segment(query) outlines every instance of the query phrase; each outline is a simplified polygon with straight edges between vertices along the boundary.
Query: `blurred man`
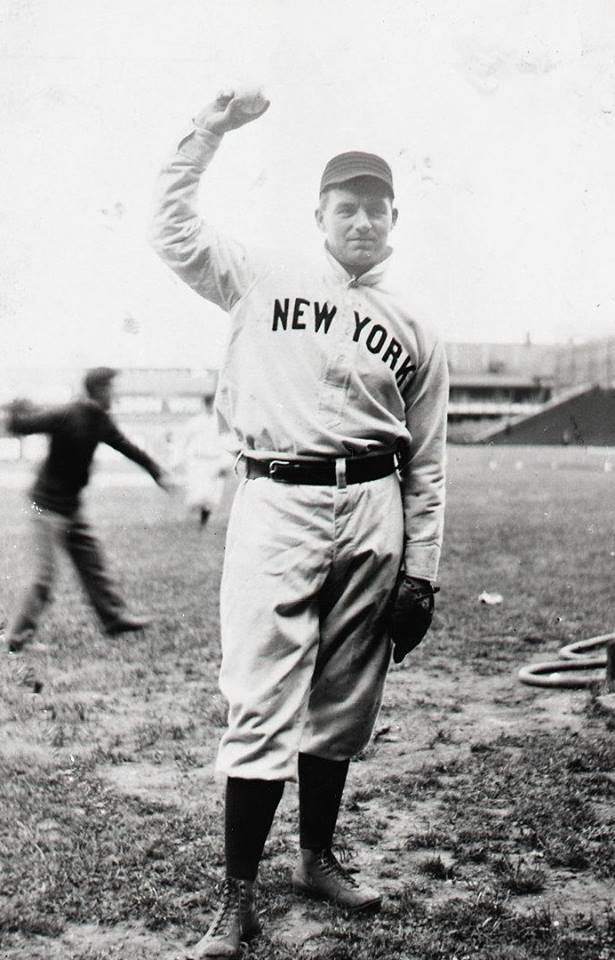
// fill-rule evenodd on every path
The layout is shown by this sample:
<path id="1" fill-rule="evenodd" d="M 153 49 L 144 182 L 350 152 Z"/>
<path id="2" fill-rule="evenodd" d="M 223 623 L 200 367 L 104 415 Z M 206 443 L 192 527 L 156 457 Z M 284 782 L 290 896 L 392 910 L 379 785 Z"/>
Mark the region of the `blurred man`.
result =
<path id="1" fill-rule="evenodd" d="M 228 472 L 226 460 L 231 459 L 229 454 L 225 457 L 218 431 L 214 409 L 214 395 L 205 395 L 203 399 L 203 409 L 189 420 L 179 440 L 179 447 L 176 458 L 178 467 L 184 471 L 186 508 L 191 513 L 196 512 L 201 530 L 205 528 L 211 513 L 218 505 L 223 493 L 225 476 Z"/>
<path id="2" fill-rule="evenodd" d="M 145 628 L 149 621 L 128 613 L 116 585 L 108 575 L 102 551 L 81 511 L 80 494 L 89 481 L 91 465 L 97 445 L 104 442 L 148 471 L 159 486 L 167 490 L 167 481 L 163 470 L 149 455 L 126 438 L 109 415 L 113 397 L 113 383 L 117 371 L 106 366 L 89 370 L 84 379 L 84 396 L 61 407 L 38 410 L 23 402 L 15 403 L 10 410 L 7 428 L 13 435 L 47 434 L 49 438 L 48 452 L 38 471 L 34 484 L 30 491 L 34 536 L 33 570 L 31 580 L 8 632 L 9 653 L 19 653 L 32 642 L 43 611 L 51 600 L 51 591 L 55 575 L 55 559 L 58 546 L 67 551 L 106 634 L 112 636 Z"/>

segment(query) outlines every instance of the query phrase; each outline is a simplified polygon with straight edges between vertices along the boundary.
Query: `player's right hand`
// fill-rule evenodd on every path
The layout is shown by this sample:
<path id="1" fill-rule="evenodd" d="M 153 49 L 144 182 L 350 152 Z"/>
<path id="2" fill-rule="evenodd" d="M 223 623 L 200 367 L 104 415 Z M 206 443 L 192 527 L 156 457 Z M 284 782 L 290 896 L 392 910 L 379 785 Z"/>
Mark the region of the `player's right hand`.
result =
<path id="1" fill-rule="evenodd" d="M 3 430 L 8 433 L 13 433 L 14 429 L 18 422 L 20 417 L 34 412 L 35 408 L 31 401 L 25 398 L 18 397 L 11 401 L 5 408 L 3 412 L 2 425 Z"/>
<path id="2" fill-rule="evenodd" d="M 200 111 L 194 119 L 195 126 L 200 129 L 205 129 L 219 136 L 231 130 L 236 129 L 262 116 L 271 104 L 268 99 L 261 97 L 256 105 L 252 102 L 248 101 L 241 91 L 225 90 L 218 93 L 217 97 Z"/>

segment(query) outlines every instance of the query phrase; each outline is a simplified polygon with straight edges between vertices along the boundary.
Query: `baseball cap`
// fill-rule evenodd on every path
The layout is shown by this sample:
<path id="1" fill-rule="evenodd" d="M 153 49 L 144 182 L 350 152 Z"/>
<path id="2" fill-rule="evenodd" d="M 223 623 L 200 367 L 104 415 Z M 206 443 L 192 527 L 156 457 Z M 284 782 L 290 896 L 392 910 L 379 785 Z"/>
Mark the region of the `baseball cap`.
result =
<path id="1" fill-rule="evenodd" d="M 97 367 L 89 370 L 85 375 L 83 383 L 86 391 L 90 395 L 100 387 L 108 383 L 117 375 L 119 371 L 113 368 L 107 367 Z"/>
<path id="2" fill-rule="evenodd" d="M 328 188 L 358 177 L 373 177 L 385 184 L 393 199 L 394 194 L 392 172 L 387 162 L 377 155 L 358 151 L 353 151 L 340 154 L 332 158 L 326 165 L 321 179 L 320 188 L 321 193 Z"/>

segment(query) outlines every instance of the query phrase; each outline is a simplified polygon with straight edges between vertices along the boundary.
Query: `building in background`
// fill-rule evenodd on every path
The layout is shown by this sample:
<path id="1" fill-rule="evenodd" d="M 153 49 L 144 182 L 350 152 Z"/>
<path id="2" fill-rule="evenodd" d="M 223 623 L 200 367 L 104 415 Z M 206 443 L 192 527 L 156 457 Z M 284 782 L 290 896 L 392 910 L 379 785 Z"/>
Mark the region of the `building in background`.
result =
<path id="1" fill-rule="evenodd" d="M 524 415 L 505 423 L 487 429 L 476 438 L 479 442 L 492 444 L 527 445 L 551 445 L 596 447 L 615 446 L 615 389 L 601 386 L 581 386 L 558 394 L 536 412 Z"/>
<path id="2" fill-rule="evenodd" d="M 203 409 L 203 397 L 215 394 L 218 370 L 180 368 L 162 369 L 154 368 L 134 369 L 126 368 L 117 379 L 117 400 L 113 409 L 113 414 L 123 430 L 149 453 L 166 466 L 173 460 L 178 436 L 187 422 Z M 101 448 L 101 455 L 112 458 L 115 452 Z"/>
<path id="3" fill-rule="evenodd" d="M 213 369 L 165 368 L 127 368 L 122 370 L 116 381 L 116 399 L 112 412 L 119 425 L 135 443 L 164 465 L 172 461 L 177 438 L 186 422 L 202 409 L 202 397 L 215 393 L 218 371 Z M 0 404 L 5 405 L 17 396 L 26 398 L 37 404 L 62 404 L 80 392 L 84 371 L 76 368 L 7 370 L 0 391 Z M 0 436 L 0 461 L 38 460 L 45 453 L 47 441 L 44 436 L 36 435 L 18 438 L 10 437 L 5 434 Z M 96 462 L 122 462 L 119 453 L 101 444 L 96 451 Z"/>
<path id="4" fill-rule="evenodd" d="M 615 446 L 615 338 L 611 337 L 578 344 L 569 344 L 553 348 L 552 388 L 551 395 L 540 405 L 519 410 L 516 416 L 507 416 L 488 425 L 483 423 L 472 436 L 473 440 L 495 444 Z"/>
<path id="5" fill-rule="evenodd" d="M 533 442 L 564 443 L 599 442 L 581 438 L 595 436 L 602 443 L 615 443 L 615 426 L 609 393 L 615 386 L 615 337 L 578 344 L 532 344 L 528 337 L 523 343 L 490 343 L 450 342 L 446 345 L 450 374 L 449 436 L 452 442 Z M 112 411 L 123 429 L 152 456 L 164 463 L 170 462 L 179 432 L 188 419 L 201 409 L 203 396 L 215 392 L 218 370 L 203 368 L 151 368 L 125 368 L 117 380 L 117 401 Z M 79 391 L 84 370 L 75 368 L 4 368 L 0 386 L 0 406 L 21 395 L 37 403 L 64 403 Z M 0 435 L 0 460 L 36 459 L 45 451 L 45 437 L 12 438 Z M 119 456 L 111 450 L 100 446 L 97 459 L 112 461 Z M 578 425 L 586 414 L 597 424 L 593 431 Z M 573 401 L 576 414 L 565 406 Z M 591 393 L 587 402 L 579 399 Z"/>
<path id="6" fill-rule="evenodd" d="M 612 404 L 607 392 L 615 385 L 615 337 L 595 340 L 580 344 L 533 344 L 528 337 L 524 343 L 447 343 L 451 384 L 449 412 L 449 437 L 454 442 L 482 441 L 515 443 L 615 443 L 615 427 L 612 416 Z"/>
<path id="7" fill-rule="evenodd" d="M 449 437 L 453 440 L 471 440 L 486 424 L 505 422 L 524 413 L 535 412 L 552 397 L 555 387 L 555 374 L 557 366 L 557 347 L 550 345 L 534 345 L 528 340 L 524 343 L 447 343 L 446 348 L 450 372 Z"/>
<path id="8" fill-rule="evenodd" d="M 583 386 L 591 387 L 598 386 L 605 388 L 615 385 L 615 337 L 591 340 L 581 344 L 569 344 L 557 348 L 557 361 L 555 371 L 555 381 L 558 394 L 568 389 Z"/>

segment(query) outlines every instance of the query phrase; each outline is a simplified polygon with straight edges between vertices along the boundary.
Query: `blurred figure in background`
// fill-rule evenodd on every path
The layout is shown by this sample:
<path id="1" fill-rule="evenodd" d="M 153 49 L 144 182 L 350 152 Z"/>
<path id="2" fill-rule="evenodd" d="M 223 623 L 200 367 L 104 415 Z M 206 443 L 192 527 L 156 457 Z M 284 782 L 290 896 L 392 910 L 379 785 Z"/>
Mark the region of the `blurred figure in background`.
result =
<path id="1" fill-rule="evenodd" d="M 229 471 L 231 456 L 225 452 L 218 432 L 217 421 L 214 411 L 214 395 L 204 395 L 203 400 L 203 410 L 189 420 L 180 436 L 176 456 L 176 466 L 183 475 L 186 508 L 191 514 L 196 512 L 201 529 L 205 528 L 211 513 L 218 506 L 223 493 L 225 478 Z"/>
<path id="2" fill-rule="evenodd" d="M 89 370 L 83 381 L 83 396 L 63 406 L 40 410 L 23 401 L 15 402 L 9 411 L 7 430 L 14 435 L 47 434 L 49 438 L 48 452 L 39 469 L 30 493 L 34 535 L 31 580 L 9 629 L 7 638 L 9 653 L 19 654 L 32 642 L 42 614 L 52 598 L 51 591 L 55 576 L 57 547 L 66 550 L 106 634 L 112 636 L 129 631 L 142 630 L 148 625 L 148 620 L 129 614 L 115 584 L 108 574 L 101 547 L 81 512 L 80 494 L 89 481 L 91 464 L 98 444 L 105 443 L 145 469 L 162 489 L 169 489 L 169 483 L 162 467 L 121 432 L 109 414 L 113 399 L 113 386 L 117 371 L 107 366 Z"/>

